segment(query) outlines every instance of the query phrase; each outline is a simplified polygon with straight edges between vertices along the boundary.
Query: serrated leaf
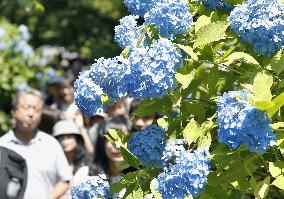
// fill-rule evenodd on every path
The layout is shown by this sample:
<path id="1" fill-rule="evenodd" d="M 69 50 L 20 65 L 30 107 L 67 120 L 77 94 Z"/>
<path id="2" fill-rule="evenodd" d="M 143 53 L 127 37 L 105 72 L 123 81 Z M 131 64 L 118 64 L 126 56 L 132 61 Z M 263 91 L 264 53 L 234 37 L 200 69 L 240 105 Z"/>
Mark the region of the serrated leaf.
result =
<path id="1" fill-rule="evenodd" d="M 183 136 L 186 141 L 189 145 L 193 142 L 197 140 L 201 134 L 201 130 L 200 127 L 196 121 L 192 118 L 185 128 L 182 133 L 183 133 Z"/>
<path id="2" fill-rule="evenodd" d="M 277 177 L 281 175 L 284 175 L 284 162 L 269 162 L 269 171 L 272 176 L 276 178 Z"/>
<path id="3" fill-rule="evenodd" d="M 264 72 L 258 72 L 254 79 L 253 86 L 254 101 L 256 102 L 259 101 L 271 101 L 272 97 L 272 95 L 270 89 L 273 83 L 273 77 L 270 75 Z"/>
<path id="4" fill-rule="evenodd" d="M 167 121 L 163 118 L 159 118 L 157 121 L 157 123 L 160 127 L 165 128 L 167 128 L 169 124 L 168 121 Z"/>
<path id="5" fill-rule="evenodd" d="M 278 177 L 272 182 L 273 185 L 283 190 L 284 190 L 284 176 L 282 175 Z"/>
<path id="6" fill-rule="evenodd" d="M 195 23 L 195 32 L 199 31 L 198 30 L 206 25 L 211 23 L 211 18 L 204 15 L 203 15 L 199 17 Z"/>
<path id="7" fill-rule="evenodd" d="M 135 156 L 127 149 L 122 146 L 121 145 L 120 150 L 122 155 L 124 159 L 124 160 L 128 162 L 130 166 L 137 167 L 138 167 L 140 163 L 139 159 Z"/>
<path id="8" fill-rule="evenodd" d="M 113 139 L 117 140 L 119 138 L 116 130 L 114 129 L 107 129 L 108 133 L 110 134 Z"/>
<path id="9" fill-rule="evenodd" d="M 133 191 L 132 194 L 132 195 L 134 199 L 138 199 L 141 198 L 142 199 L 143 197 L 143 191 L 140 186 L 138 189 Z"/>
<path id="10" fill-rule="evenodd" d="M 280 110 L 280 107 L 284 105 L 284 92 L 282 93 L 272 100 L 272 101 L 275 105 L 270 109 L 268 111 L 268 116 L 271 118 L 275 113 L 279 108 Z"/>
<path id="11" fill-rule="evenodd" d="M 280 50 L 273 58 L 268 66 L 270 68 L 278 75 L 282 72 L 284 71 L 284 50 Z"/>
<path id="12" fill-rule="evenodd" d="M 258 65 L 259 67 L 259 63 L 250 55 L 246 53 L 242 52 L 235 52 L 231 54 L 225 59 L 227 61 L 226 64 L 230 64 L 237 61 L 242 62 L 244 62 L 249 64 Z"/>
<path id="13" fill-rule="evenodd" d="M 279 122 L 271 124 L 272 129 L 274 129 L 275 130 L 280 128 L 284 128 L 284 122 Z"/>
<path id="14" fill-rule="evenodd" d="M 186 52 L 184 53 L 186 53 L 193 59 L 191 60 L 198 61 L 198 56 L 197 55 L 190 46 L 185 46 L 180 44 L 176 44 L 178 47 L 184 51 Z"/>
<path id="15" fill-rule="evenodd" d="M 186 89 L 194 78 L 194 74 L 196 74 L 192 71 L 190 74 L 182 75 L 184 74 L 176 73 L 175 76 L 176 80 L 183 86 L 183 89 Z"/>
<path id="16" fill-rule="evenodd" d="M 199 29 L 196 34 L 196 39 L 194 44 L 193 47 L 194 48 L 208 44 L 212 42 L 218 41 L 225 38 L 226 34 L 225 33 L 229 25 L 228 22 L 222 21 L 217 21 L 219 22 L 214 22 L 206 25 Z"/>
<path id="17" fill-rule="evenodd" d="M 268 101 L 262 100 L 263 101 L 258 101 L 254 103 L 255 107 L 256 107 L 261 110 L 268 110 L 274 106 L 275 105 L 272 101 Z"/>
<path id="18" fill-rule="evenodd" d="M 257 198 L 263 199 L 264 198 L 267 196 L 269 189 L 270 181 L 270 177 L 265 178 L 263 181 L 262 181 L 257 184 L 254 190 L 254 196 Z"/>
<path id="19" fill-rule="evenodd" d="M 153 179 L 150 184 L 150 189 L 152 194 L 153 194 L 155 199 L 162 199 L 162 195 L 154 188 L 154 184 L 156 183 L 157 179 Z"/>

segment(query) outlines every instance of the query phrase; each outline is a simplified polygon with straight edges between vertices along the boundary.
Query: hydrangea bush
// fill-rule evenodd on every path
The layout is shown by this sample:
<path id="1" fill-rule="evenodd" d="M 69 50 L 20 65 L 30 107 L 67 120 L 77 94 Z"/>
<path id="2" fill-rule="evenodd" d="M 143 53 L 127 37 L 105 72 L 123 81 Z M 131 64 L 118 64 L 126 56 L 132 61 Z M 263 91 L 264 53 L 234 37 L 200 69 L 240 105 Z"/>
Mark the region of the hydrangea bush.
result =
<path id="1" fill-rule="evenodd" d="M 124 2 L 131 15 L 122 18 L 119 25 L 115 28 L 115 41 L 124 49 L 119 56 L 112 58 L 101 58 L 95 61 L 88 71 L 82 72 L 75 83 L 76 103 L 85 114 L 92 115 L 108 105 L 102 100 L 106 96 L 114 102 L 124 97 L 129 97 L 142 100 L 141 106 L 133 112 L 139 118 L 157 112 L 163 115 L 155 124 L 138 132 L 133 132 L 126 136 L 114 131 L 110 132 L 113 141 L 119 144 L 123 157 L 128 165 L 136 168 L 135 171 L 125 174 L 120 182 L 110 185 L 112 192 L 118 192 L 125 188 L 125 198 L 142 198 L 147 195 L 157 198 L 284 198 L 283 176 L 284 162 L 283 118 L 284 90 L 283 77 L 284 73 L 283 62 L 284 57 L 283 0 L 253 0 L 179 1 L 159 0 L 155 1 L 141 0 L 125 0 Z M 139 15 L 141 24 L 136 24 Z"/>

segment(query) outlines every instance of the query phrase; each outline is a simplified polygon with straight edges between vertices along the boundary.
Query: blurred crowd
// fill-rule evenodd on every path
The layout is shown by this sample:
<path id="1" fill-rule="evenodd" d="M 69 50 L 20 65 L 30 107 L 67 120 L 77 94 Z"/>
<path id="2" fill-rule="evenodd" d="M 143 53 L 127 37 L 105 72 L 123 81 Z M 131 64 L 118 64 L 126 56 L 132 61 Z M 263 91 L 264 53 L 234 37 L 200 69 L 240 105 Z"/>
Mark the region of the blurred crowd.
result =
<path id="1" fill-rule="evenodd" d="M 89 175 L 105 174 L 111 184 L 119 181 L 122 174 L 134 170 L 134 168 L 123 166 L 123 158 L 118 148 L 112 143 L 108 141 L 104 135 L 107 134 L 109 129 L 115 129 L 127 135 L 133 132 L 142 130 L 146 127 L 156 122 L 159 114 L 148 115 L 144 117 L 137 117 L 134 113 L 140 102 L 134 99 L 124 98 L 108 107 L 105 112 L 101 112 L 91 117 L 84 116 L 74 103 L 74 90 L 72 78 L 68 78 L 54 77 L 48 81 L 47 87 L 48 87 L 47 95 L 43 96 L 41 92 L 32 88 L 27 88 L 18 92 L 14 97 L 12 103 L 12 129 L 0 138 L 0 145 L 16 152 L 22 156 L 26 161 L 28 170 L 28 177 L 24 195 L 19 198 L 28 199 L 42 199 L 55 198 L 66 199 L 71 198 L 70 191 L 70 187 L 73 177 L 80 168 L 87 166 Z M 116 193 L 115 198 L 120 198 L 124 195 L 123 191 Z"/>

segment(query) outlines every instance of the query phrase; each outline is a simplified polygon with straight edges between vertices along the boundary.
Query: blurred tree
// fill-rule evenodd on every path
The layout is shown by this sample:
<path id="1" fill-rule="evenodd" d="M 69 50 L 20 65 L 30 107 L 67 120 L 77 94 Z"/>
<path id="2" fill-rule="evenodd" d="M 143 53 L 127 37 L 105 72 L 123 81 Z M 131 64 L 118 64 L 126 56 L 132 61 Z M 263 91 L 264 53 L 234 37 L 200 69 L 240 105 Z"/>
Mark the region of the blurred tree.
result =
<path id="1" fill-rule="evenodd" d="M 56 0 L 52 1 L 44 0 L 38 1 L 40 0 L 2 0 L 0 3 L 0 14 L 13 23 L 20 24 L 26 24 L 28 27 L 32 36 L 31 39 L 31 43 L 35 48 L 45 44 L 63 46 L 72 51 L 76 51 L 80 53 L 82 57 L 90 60 L 101 57 L 101 56 L 110 57 L 117 55 L 120 51 L 119 47 L 113 42 L 114 26 L 118 23 L 118 19 L 127 14 L 127 11 L 122 1 L 112 0 L 83 0 L 79 1 L 75 0 Z"/>

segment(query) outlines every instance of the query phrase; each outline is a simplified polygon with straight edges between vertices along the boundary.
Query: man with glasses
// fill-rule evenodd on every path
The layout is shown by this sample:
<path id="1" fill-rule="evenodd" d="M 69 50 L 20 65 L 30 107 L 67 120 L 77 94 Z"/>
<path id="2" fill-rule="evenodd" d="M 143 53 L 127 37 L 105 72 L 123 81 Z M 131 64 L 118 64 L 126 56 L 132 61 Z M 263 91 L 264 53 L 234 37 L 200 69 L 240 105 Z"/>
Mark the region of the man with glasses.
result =
<path id="1" fill-rule="evenodd" d="M 15 151 L 19 154 L 26 160 L 28 171 L 28 177 L 26 190 L 24 195 L 24 199 L 51 199 L 60 198 L 68 188 L 70 180 L 72 176 L 67 160 L 61 147 L 55 138 L 43 132 L 38 130 L 38 126 L 41 119 L 44 103 L 43 97 L 40 92 L 31 88 L 19 92 L 14 98 L 12 102 L 12 110 L 11 112 L 14 125 L 13 124 L 13 129 L 0 138 L 0 145 Z"/>

